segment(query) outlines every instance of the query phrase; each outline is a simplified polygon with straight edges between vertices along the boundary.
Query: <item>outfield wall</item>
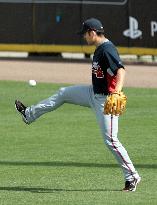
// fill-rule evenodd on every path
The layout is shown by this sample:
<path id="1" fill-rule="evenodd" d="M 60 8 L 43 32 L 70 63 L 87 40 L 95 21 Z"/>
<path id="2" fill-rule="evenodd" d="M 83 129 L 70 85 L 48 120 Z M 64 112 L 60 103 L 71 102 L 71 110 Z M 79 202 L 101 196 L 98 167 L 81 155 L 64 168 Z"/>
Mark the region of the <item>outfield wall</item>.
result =
<path id="1" fill-rule="evenodd" d="M 155 0 L 143 0 L 111 0 L 87 1 L 67 0 L 69 1 L 59 0 L 58 1 L 52 0 L 0 0 L 0 50 L 5 51 L 16 51 L 39 52 L 81 52 L 89 54 L 93 52 L 94 47 L 88 46 L 83 41 L 76 33 L 81 27 L 82 21 L 90 17 L 95 17 L 101 20 L 104 25 L 106 36 L 113 41 L 118 48 L 121 54 L 130 54 L 145 55 L 143 54 L 157 55 L 157 1 Z"/>

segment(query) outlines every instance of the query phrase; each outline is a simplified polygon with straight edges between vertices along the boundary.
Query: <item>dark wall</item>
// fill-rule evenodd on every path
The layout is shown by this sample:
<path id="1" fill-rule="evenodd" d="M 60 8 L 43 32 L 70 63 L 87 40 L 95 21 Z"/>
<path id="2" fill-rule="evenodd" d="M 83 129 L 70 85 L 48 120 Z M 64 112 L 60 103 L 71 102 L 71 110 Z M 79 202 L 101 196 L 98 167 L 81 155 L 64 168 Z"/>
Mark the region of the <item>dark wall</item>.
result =
<path id="1" fill-rule="evenodd" d="M 91 17 L 95 17 L 99 19 L 100 19 L 104 26 L 105 34 L 106 37 L 110 39 L 117 45 L 125 46 L 128 45 L 128 38 L 124 38 L 122 34 L 122 31 L 126 29 L 128 26 L 128 17 L 127 4 L 121 6 L 113 5 L 114 6 L 108 5 L 102 5 L 104 6 L 96 5 L 84 5 L 82 9 L 82 16 L 83 20 L 84 20 Z"/>
<path id="2" fill-rule="evenodd" d="M 81 10 L 81 5 L 79 4 L 74 5 L 72 4 L 36 4 L 35 7 L 34 15 L 35 19 L 35 43 L 46 44 L 68 44 L 73 45 L 80 44 L 80 38 L 77 34 L 77 32 L 80 28 Z"/>
<path id="3" fill-rule="evenodd" d="M 134 0 L 123 0 L 101 1 L 103 0 L 94 1 L 90 4 L 86 1 L 67 1 L 69 3 L 62 3 L 66 1 L 58 1 L 48 0 L 50 1 L 34 0 L 30 1 L 20 0 L 16 4 L 13 0 L 6 3 L 0 0 L 0 43 L 11 44 L 11 43 L 15 44 L 45 44 L 68 45 L 80 45 L 84 43 L 80 37 L 76 34 L 78 30 L 80 30 L 82 22 L 89 17 L 95 17 L 101 20 L 104 25 L 106 37 L 110 39 L 118 46 L 128 47 L 157 48 L 157 1 L 155 0 Z M 152 32 L 151 28 L 152 24 L 154 31 Z"/>
<path id="4" fill-rule="evenodd" d="M 33 4 L 25 4 L 17 3 L 19 4 L 4 3 L 0 3 L 0 43 L 32 43 L 33 41 L 33 32 L 32 27 L 33 19 L 32 14 L 33 16 Z"/>

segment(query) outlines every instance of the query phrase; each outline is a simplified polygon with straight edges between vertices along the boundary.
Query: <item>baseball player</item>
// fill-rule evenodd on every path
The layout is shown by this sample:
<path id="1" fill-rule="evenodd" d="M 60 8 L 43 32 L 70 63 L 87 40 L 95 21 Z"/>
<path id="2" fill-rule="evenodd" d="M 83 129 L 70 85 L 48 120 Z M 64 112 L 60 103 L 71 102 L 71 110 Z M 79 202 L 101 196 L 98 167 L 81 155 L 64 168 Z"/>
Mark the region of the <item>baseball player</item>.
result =
<path id="1" fill-rule="evenodd" d="M 57 93 L 42 101 L 35 105 L 29 106 L 27 107 L 22 103 L 18 100 L 15 101 L 15 106 L 18 112 L 22 115 L 23 120 L 27 125 L 33 122 L 42 115 L 48 112 L 52 111 L 56 109 L 65 103 L 69 103 L 87 107 L 91 108 L 95 114 L 101 130 L 103 136 L 104 142 L 111 151 L 115 157 L 122 169 L 124 174 L 125 185 L 122 191 L 135 191 L 137 186 L 141 179 L 132 162 L 130 159 L 126 150 L 123 146 L 118 139 L 118 120 L 120 112 L 114 112 L 121 103 L 113 103 L 113 97 L 118 100 L 123 87 L 125 75 L 125 69 L 121 61 L 117 51 L 113 43 L 104 36 L 104 29 L 102 24 L 99 20 L 94 18 L 90 18 L 83 22 L 81 31 L 79 32 L 83 37 L 89 45 L 95 45 L 96 49 L 94 53 L 91 71 L 92 73 L 92 85 L 87 86 L 83 85 L 78 85 L 60 88 Z M 104 105 L 107 100 L 109 95 L 111 95 L 111 103 L 113 107 L 107 113 L 104 113 Z"/>

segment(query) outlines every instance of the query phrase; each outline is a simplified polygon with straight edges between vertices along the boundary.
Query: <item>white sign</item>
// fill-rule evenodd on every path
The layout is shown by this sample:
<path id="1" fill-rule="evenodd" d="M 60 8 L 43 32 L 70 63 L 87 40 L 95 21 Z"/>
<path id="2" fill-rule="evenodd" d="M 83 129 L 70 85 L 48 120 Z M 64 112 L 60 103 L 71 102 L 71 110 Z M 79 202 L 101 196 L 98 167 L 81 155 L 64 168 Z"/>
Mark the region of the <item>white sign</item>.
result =
<path id="1" fill-rule="evenodd" d="M 151 21 L 151 36 L 154 37 L 155 36 L 155 32 L 157 32 L 157 21 Z"/>
<path id="2" fill-rule="evenodd" d="M 142 32 L 143 31 L 139 30 L 138 26 L 139 27 L 137 19 L 131 16 L 129 18 L 129 28 L 123 32 L 123 35 L 132 39 L 136 39 L 142 36 Z M 150 33 L 151 37 L 155 37 L 156 34 L 157 36 L 157 21 L 151 21 L 150 24 Z"/>
<path id="3" fill-rule="evenodd" d="M 129 37 L 132 39 L 135 39 L 140 37 L 141 35 L 142 37 L 142 31 L 138 29 L 138 22 L 135 18 L 130 16 L 129 19 L 129 29 L 125 30 L 123 33 L 124 36 Z"/>

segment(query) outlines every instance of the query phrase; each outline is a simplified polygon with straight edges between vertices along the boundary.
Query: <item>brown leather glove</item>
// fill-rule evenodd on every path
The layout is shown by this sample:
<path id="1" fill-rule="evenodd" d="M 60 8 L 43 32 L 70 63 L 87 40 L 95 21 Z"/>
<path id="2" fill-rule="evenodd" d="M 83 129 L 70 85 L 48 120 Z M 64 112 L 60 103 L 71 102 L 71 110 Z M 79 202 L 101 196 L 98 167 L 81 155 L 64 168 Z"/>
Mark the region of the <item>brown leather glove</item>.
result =
<path id="1" fill-rule="evenodd" d="M 104 104 L 104 114 L 119 115 L 123 114 L 124 110 L 125 111 L 127 99 L 126 95 L 122 92 L 115 92 L 113 93 L 112 93 L 108 95 L 106 100 Z"/>

